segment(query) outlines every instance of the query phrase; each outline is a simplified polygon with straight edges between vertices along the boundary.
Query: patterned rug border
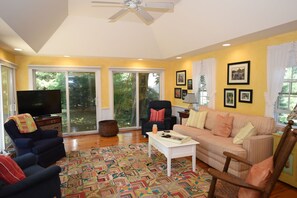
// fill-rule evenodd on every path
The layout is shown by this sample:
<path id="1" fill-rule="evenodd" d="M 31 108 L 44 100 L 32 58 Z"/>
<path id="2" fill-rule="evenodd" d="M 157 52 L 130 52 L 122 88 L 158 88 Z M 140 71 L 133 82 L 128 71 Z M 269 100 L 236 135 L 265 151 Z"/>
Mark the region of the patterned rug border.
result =
<path id="1" fill-rule="evenodd" d="M 62 168 L 62 172 L 60 173 L 62 197 L 81 198 L 88 197 L 92 198 L 109 197 L 121 197 L 125 198 L 144 197 L 162 197 L 166 198 L 173 197 L 207 197 L 207 193 L 210 185 L 211 177 L 208 173 L 196 165 L 196 172 L 192 172 L 192 161 L 186 157 L 174 159 L 172 159 L 172 169 L 170 178 L 167 175 L 167 160 L 165 156 L 156 149 L 152 147 L 152 154 L 150 159 L 147 154 L 148 150 L 148 143 L 138 143 L 134 144 L 128 144 L 87 149 L 67 152 L 67 156 L 56 163 Z"/>

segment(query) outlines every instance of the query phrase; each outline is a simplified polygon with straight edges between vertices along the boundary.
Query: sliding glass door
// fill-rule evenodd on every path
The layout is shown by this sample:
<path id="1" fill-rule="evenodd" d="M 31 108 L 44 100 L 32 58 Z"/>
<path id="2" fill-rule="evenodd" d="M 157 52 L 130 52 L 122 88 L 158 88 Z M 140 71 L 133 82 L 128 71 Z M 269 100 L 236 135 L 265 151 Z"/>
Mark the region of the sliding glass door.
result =
<path id="1" fill-rule="evenodd" d="M 117 121 L 120 128 L 135 127 L 139 127 L 139 119 L 147 116 L 147 109 L 149 101 L 160 99 L 160 73 L 150 72 L 143 73 L 141 72 L 131 72 L 115 71 L 112 73 L 113 79 L 113 87 L 114 117 Z"/>
<path id="2" fill-rule="evenodd" d="M 4 123 L 7 119 L 10 116 L 15 114 L 15 101 L 14 74 L 14 69 L 9 67 L 3 66 L 1 66 L 1 90 L 2 94 L 1 109 L 2 114 L 1 117 L 1 127 L 2 129 Z M 6 133 L 3 128 L 3 134 L 2 132 L 1 137 L 5 137 L 4 138 L 4 142 L 2 141 L 3 139 L 1 138 L 2 144 L 3 149 L 8 147 L 11 144 L 11 140 L 7 133 Z"/>
<path id="3" fill-rule="evenodd" d="M 63 128 L 63 133 L 66 133 L 94 131 L 97 129 L 96 93 L 96 72 L 72 71 L 55 72 L 47 71 L 42 71 L 34 70 L 34 75 L 35 89 L 60 89 L 62 94 L 62 113 L 61 113 Z"/>

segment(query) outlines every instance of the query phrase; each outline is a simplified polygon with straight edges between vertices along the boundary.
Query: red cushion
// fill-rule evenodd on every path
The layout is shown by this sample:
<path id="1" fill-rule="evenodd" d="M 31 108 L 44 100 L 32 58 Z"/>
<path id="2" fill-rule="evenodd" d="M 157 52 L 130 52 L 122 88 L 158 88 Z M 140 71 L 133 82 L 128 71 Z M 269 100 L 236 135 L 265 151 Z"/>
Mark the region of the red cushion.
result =
<path id="1" fill-rule="evenodd" d="M 154 109 L 150 109 L 150 122 L 164 122 L 165 110 L 165 108 L 162 109 L 158 111 Z"/>
<path id="2" fill-rule="evenodd" d="M 23 171 L 22 170 L 15 161 L 11 159 L 11 157 L 3 155 L 0 155 L 0 179 L 1 179 L 7 183 L 10 184 L 14 184 L 22 180 L 26 177 Z"/>
<path id="3" fill-rule="evenodd" d="M 249 171 L 249 172 L 246 178 L 246 183 L 252 184 L 252 185 L 264 188 L 268 183 L 270 178 L 271 178 L 273 171 L 273 155 L 265 160 L 259 163 L 253 165 Z M 240 188 L 239 192 L 238 193 L 238 197 L 245 198 L 256 198 L 260 197 L 260 192 L 258 191 L 253 190 L 245 188 Z"/>

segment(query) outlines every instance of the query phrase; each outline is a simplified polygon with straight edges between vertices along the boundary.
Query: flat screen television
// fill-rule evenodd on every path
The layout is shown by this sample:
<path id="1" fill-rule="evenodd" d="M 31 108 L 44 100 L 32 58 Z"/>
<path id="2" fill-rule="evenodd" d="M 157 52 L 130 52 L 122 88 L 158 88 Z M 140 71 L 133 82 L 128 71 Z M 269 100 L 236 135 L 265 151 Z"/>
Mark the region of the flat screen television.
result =
<path id="1" fill-rule="evenodd" d="M 59 90 L 30 90 L 26 91 L 17 91 L 17 95 L 18 111 L 20 114 L 23 113 L 28 113 L 32 115 L 33 116 L 48 116 L 51 114 L 61 113 L 61 91 Z"/>

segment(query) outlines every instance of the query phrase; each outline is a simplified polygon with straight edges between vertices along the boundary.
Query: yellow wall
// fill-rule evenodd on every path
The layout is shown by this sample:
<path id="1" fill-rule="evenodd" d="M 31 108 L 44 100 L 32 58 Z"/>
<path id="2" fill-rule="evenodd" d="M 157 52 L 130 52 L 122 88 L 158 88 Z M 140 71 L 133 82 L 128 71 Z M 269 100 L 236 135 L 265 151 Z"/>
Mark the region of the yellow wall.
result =
<path id="1" fill-rule="evenodd" d="M 0 60 L 6 61 L 14 63 L 15 61 L 15 56 L 12 54 L 7 52 L 0 48 Z"/>
<path id="2" fill-rule="evenodd" d="M 174 88 L 177 87 L 175 80 L 177 70 L 187 70 L 187 79 L 192 78 L 192 62 L 210 58 L 215 58 L 217 63 L 216 94 L 216 109 L 258 115 L 264 115 L 265 109 L 265 103 L 264 94 L 266 90 L 266 68 L 267 46 L 280 44 L 292 41 L 297 41 L 297 31 L 296 31 L 241 45 L 224 48 L 220 50 L 185 58 L 181 60 L 147 61 L 141 61 L 113 58 L 75 58 L 53 57 L 45 57 L 15 56 L 0 49 L 0 58 L 14 62 L 18 65 L 16 75 L 16 84 L 17 90 L 23 90 L 28 89 L 28 65 L 75 66 L 101 66 L 101 105 L 104 109 L 109 107 L 109 91 L 108 68 L 113 67 L 142 68 L 164 68 L 165 74 L 165 99 L 171 100 L 173 105 L 185 107 L 189 106 L 181 101 L 183 100 L 174 98 Z M 250 85 L 227 85 L 227 63 L 251 60 L 250 81 Z M 238 89 L 253 89 L 253 104 L 237 102 L 237 109 L 225 108 L 223 104 L 224 88 L 236 88 L 238 97 Z M 186 89 L 186 85 L 179 88 Z"/>
<path id="3" fill-rule="evenodd" d="M 29 85 L 28 74 L 28 65 L 49 66 L 71 66 L 75 67 L 80 66 L 97 66 L 101 68 L 101 108 L 108 108 L 110 104 L 109 103 L 109 81 L 108 76 L 109 78 L 108 72 L 110 67 L 140 68 L 164 68 L 166 73 L 166 61 L 141 61 L 124 59 L 112 58 L 75 58 L 53 57 L 40 57 L 16 56 L 16 62 L 18 66 L 16 73 L 16 86 L 17 90 L 24 90 L 28 89 Z M 165 100 L 167 94 L 165 91 Z M 164 86 L 169 86 L 168 84 Z"/>
<path id="4" fill-rule="evenodd" d="M 238 112 L 256 115 L 265 115 L 265 103 L 264 94 L 267 88 L 266 85 L 266 73 L 267 47 L 271 45 L 277 45 L 288 42 L 297 41 L 297 31 L 260 40 L 237 46 L 224 48 L 220 50 L 194 56 L 172 63 L 172 76 L 174 71 L 183 69 L 187 69 L 187 78 L 192 78 L 192 62 L 210 58 L 215 58 L 217 67 L 216 78 L 216 109 L 229 111 L 232 112 Z M 250 85 L 227 85 L 227 63 L 246 61 L 251 60 L 250 73 Z M 241 103 L 237 102 L 237 107 L 235 108 L 228 108 L 224 107 L 224 88 L 237 88 L 237 100 L 238 102 L 238 89 L 253 89 L 253 103 Z M 182 103 L 181 99 L 175 99 L 171 95 L 170 98 L 174 105 L 187 107 L 187 104 Z M 170 83 L 175 85 L 175 80 Z M 187 89 L 184 85 L 183 89 Z"/>

